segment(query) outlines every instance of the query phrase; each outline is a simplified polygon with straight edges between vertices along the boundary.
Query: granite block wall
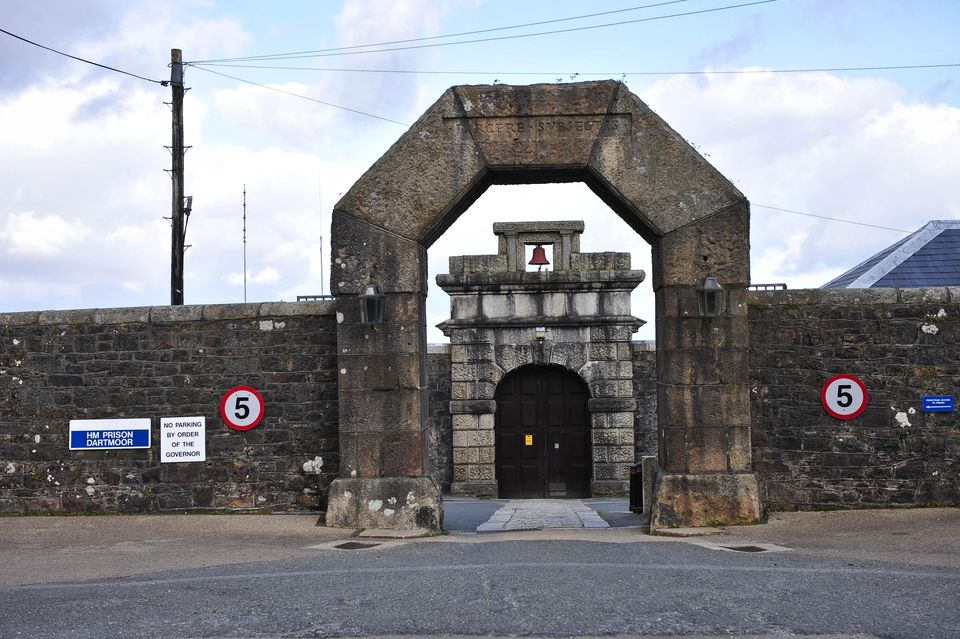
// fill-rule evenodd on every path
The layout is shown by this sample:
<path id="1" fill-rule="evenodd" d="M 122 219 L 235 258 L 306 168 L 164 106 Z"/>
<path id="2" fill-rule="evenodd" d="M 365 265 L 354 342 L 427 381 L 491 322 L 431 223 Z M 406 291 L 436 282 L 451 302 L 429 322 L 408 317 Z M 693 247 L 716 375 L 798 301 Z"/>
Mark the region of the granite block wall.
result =
<path id="1" fill-rule="evenodd" d="M 960 503 L 960 420 L 957 412 L 923 413 L 923 395 L 957 395 L 960 384 L 960 288 L 937 289 L 805 290 L 749 293 L 751 403 L 754 469 L 760 476 L 763 502 L 771 509 L 812 509 Z M 828 415 L 821 405 L 820 390 L 825 381 L 837 373 L 850 373 L 862 379 L 870 395 L 866 411 L 855 419 L 839 420 Z"/>
<path id="2" fill-rule="evenodd" d="M 76 512 L 143 512 L 224 509 L 228 510 L 305 511 L 325 508 L 326 485 L 338 475 L 336 337 L 332 302 L 310 302 L 82 310 L 0 314 L 0 513 Z M 71 419 L 130 418 L 151 418 L 153 448 L 121 451 L 68 451 L 68 424 Z M 159 463 L 159 418 L 203 415 L 206 420 L 206 462 Z M 262 424 L 244 433 L 226 428 L 218 414 L 221 395 L 238 385 L 250 385 L 262 394 L 266 408 Z"/>
<path id="3" fill-rule="evenodd" d="M 451 396 L 451 371 L 450 346 L 446 344 L 430 344 L 428 348 L 427 361 L 428 397 L 428 417 L 429 427 L 426 432 L 427 442 L 427 463 L 428 473 L 444 493 L 449 492 L 453 476 L 453 466 L 452 419 L 449 407 Z"/>
<path id="4" fill-rule="evenodd" d="M 0 314 L 0 513 L 91 512 L 146 512 L 200 510 L 300 512 L 324 508 L 328 483 L 338 476 L 336 336 L 332 302 L 137 308 Z M 923 395 L 957 395 L 960 373 L 960 288 L 928 290 L 799 290 L 749 293 L 752 450 L 765 506 L 774 509 L 810 509 L 960 503 L 960 420 L 955 413 L 922 413 Z M 449 346 L 438 346 L 428 354 L 430 475 L 444 490 L 450 486 L 452 467 Z M 155 445 L 148 451 L 68 451 L 68 420 L 149 416 Z M 655 349 L 651 343 L 633 342 L 636 456 L 657 454 Z M 159 417 L 206 416 L 207 460 L 201 463 L 159 463 Z M 841 422 L 827 415 L 819 401 L 824 380 L 843 371 L 862 378 L 871 396 L 862 416 Z M 219 401 L 225 390 L 244 383 L 261 391 L 267 407 L 264 423 L 248 432 L 231 431 L 219 420 Z"/>
<path id="5" fill-rule="evenodd" d="M 633 356 L 633 379 L 634 395 L 636 402 L 634 428 L 635 450 L 635 461 L 639 462 L 642 456 L 657 456 L 658 452 L 657 391 L 656 364 L 656 350 L 654 341 L 631 341 Z"/>

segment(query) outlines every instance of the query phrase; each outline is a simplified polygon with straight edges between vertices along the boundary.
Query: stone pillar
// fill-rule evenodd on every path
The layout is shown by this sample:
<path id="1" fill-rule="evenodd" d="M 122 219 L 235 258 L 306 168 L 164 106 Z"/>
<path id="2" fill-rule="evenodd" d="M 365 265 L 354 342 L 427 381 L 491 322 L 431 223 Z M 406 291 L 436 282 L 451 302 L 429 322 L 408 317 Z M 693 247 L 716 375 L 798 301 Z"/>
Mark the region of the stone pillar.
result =
<path id="1" fill-rule="evenodd" d="M 450 489 L 452 493 L 496 497 L 498 493 L 495 464 L 495 435 L 494 430 L 496 406 L 494 396 L 500 375 L 494 362 L 494 348 L 487 340 L 488 332 L 482 329 L 452 330 L 451 339 L 451 397 L 450 408 L 453 432 L 453 481 Z"/>
<path id="2" fill-rule="evenodd" d="M 341 477 L 330 484 L 326 525 L 347 528 L 422 528 L 438 531 L 442 524 L 441 496 L 435 482 L 423 476 L 426 417 L 426 360 L 423 279 L 421 269 L 426 269 L 426 251 L 417 244 L 342 215 L 334 216 L 335 246 L 340 246 L 340 256 L 334 259 L 340 278 L 337 299 L 337 334 L 340 467 Z M 385 322 L 369 324 L 361 323 L 359 294 L 370 281 L 381 285 L 385 294 Z M 351 270 L 344 266 L 344 256 L 355 255 Z M 362 260 L 377 260 L 377 268 L 365 267 Z"/>
<path id="3" fill-rule="evenodd" d="M 453 454 L 454 472 L 451 493 L 491 497 L 496 497 L 498 493 L 498 484 L 495 477 L 495 437 L 494 432 L 495 402 L 491 400 L 477 400 L 473 401 L 451 401 L 450 405 L 453 427 Z"/>
<path id="4" fill-rule="evenodd" d="M 726 310 L 721 317 L 705 318 L 699 316 L 696 288 L 669 287 L 657 291 L 657 341 L 659 445 L 659 472 L 652 527 L 750 523 L 759 520 L 759 493 L 751 459 L 747 311 L 744 286 L 726 286 Z"/>
<path id="5" fill-rule="evenodd" d="M 634 462 L 635 453 L 634 436 L 634 414 L 636 403 L 633 398 L 603 398 L 595 397 L 588 400 L 588 409 L 590 413 L 594 464 L 594 476 L 591 486 L 591 491 L 594 496 L 614 494 L 621 495 L 629 491 L 628 466 Z"/>

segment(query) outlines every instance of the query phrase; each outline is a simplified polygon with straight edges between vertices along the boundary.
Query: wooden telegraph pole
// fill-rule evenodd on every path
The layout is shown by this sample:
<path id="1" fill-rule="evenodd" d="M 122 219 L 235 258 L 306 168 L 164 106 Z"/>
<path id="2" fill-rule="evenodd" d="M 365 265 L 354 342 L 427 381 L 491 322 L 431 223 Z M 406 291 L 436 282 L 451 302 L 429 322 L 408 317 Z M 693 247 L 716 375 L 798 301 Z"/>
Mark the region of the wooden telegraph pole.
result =
<path id="1" fill-rule="evenodd" d="M 171 259 L 171 305 L 181 305 L 185 302 L 183 288 L 185 237 L 184 214 L 184 166 L 183 99 L 184 94 L 182 54 L 181 49 L 171 49 L 171 55 L 172 127 L 172 168 L 171 172 L 172 184 L 172 236 Z"/>

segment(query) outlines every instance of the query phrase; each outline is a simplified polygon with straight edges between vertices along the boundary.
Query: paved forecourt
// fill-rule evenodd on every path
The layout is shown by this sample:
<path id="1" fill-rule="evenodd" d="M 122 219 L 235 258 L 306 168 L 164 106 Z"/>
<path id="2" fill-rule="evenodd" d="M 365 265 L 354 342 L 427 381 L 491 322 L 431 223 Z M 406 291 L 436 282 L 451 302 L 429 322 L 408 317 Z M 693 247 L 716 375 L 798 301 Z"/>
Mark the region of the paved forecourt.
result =
<path id="1" fill-rule="evenodd" d="M 486 532 L 520 530 L 537 530 L 557 528 L 607 528 L 611 527 L 594 509 L 577 500 L 522 499 L 509 501 L 494 513 L 489 520 L 477 527 L 477 532 Z"/>

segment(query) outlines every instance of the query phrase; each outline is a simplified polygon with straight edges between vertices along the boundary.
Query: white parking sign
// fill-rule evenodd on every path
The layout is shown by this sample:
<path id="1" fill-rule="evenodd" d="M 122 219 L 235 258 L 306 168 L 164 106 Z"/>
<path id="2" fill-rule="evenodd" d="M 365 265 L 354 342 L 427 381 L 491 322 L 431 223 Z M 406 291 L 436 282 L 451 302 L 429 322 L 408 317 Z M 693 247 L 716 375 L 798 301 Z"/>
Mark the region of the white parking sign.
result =
<path id="1" fill-rule="evenodd" d="M 220 415 L 224 422 L 232 429 L 242 431 L 249 430 L 258 425 L 264 416 L 264 401 L 259 392 L 248 386 L 238 386 L 231 389 L 223 396 L 220 407 Z"/>
<path id="2" fill-rule="evenodd" d="M 826 411 L 835 418 L 844 420 L 857 417 L 865 410 L 869 397 L 868 391 L 862 381 L 854 375 L 848 374 L 840 374 L 831 378 L 824 383 L 821 393 L 821 401 Z"/>
<path id="3" fill-rule="evenodd" d="M 160 447 L 161 463 L 172 463 L 205 461 L 205 416 L 195 417 L 160 418 Z"/>

